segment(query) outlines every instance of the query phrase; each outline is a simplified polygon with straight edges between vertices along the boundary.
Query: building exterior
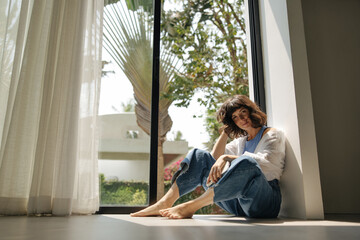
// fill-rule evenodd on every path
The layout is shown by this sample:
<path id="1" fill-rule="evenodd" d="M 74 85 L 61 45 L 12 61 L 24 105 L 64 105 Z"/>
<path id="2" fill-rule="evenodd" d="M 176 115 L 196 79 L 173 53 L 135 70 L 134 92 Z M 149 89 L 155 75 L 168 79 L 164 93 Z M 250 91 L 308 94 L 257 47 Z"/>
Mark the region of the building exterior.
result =
<path id="1" fill-rule="evenodd" d="M 128 113 L 124 113 L 105 115 L 99 116 L 100 130 L 99 157 L 99 172 L 104 174 L 106 178 L 114 178 L 120 180 L 149 181 L 150 153 L 150 137 L 137 125 L 135 113 L 130 112 Z M 163 145 L 164 161 L 164 165 L 165 167 L 178 159 L 188 152 L 188 143 L 185 141 L 165 141 Z"/>

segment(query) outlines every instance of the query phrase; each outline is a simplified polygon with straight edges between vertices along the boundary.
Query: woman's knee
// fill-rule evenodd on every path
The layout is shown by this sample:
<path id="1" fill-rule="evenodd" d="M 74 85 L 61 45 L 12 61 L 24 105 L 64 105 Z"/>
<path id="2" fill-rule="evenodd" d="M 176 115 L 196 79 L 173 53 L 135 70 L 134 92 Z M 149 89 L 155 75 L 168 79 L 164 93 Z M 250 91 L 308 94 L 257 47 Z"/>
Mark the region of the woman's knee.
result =
<path id="1" fill-rule="evenodd" d="M 193 154 L 194 154 L 198 156 L 209 155 L 209 154 L 211 155 L 209 152 L 198 148 L 195 148 L 193 149 L 188 153 Z"/>
<path id="2" fill-rule="evenodd" d="M 201 164 L 205 164 L 204 163 L 212 165 L 215 161 L 215 160 L 209 152 L 201 149 L 195 148 L 189 152 L 188 157 L 191 162 L 196 162 Z"/>
<path id="3" fill-rule="evenodd" d="M 255 167 L 260 169 L 259 165 L 256 160 L 250 157 L 246 156 L 242 156 L 232 161 L 231 165 L 233 165 L 233 168 L 237 168 L 246 169 Z"/>
<path id="4" fill-rule="evenodd" d="M 205 178 L 206 178 L 211 167 L 215 161 L 209 152 L 199 149 L 195 148 L 189 152 L 185 159 L 180 163 L 180 168 L 174 175 L 172 179 L 172 183 L 179 180 L 181 183 L 186 182 L 191 182 L 191 186 L 193 187 L 193 184 L 198 185 L 203 183 Z"/>

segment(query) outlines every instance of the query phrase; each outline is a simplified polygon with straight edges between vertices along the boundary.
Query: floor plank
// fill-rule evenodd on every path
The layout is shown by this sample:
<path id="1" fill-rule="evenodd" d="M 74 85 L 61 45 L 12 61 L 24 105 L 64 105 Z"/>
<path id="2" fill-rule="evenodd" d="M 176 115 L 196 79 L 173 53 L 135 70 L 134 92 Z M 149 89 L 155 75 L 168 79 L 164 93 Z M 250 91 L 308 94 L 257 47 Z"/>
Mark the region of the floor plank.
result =
<path id="1" fill-rule="evenodd" d="M 360 239 L 360 222 L 352 221 L 329 220 L 319 221 L 306 221 L 290 219 L 249 219 L 224 215 L 196 215 L 191 219 L 175 220 L 171 220 L 161 217 L 133 218 L 128 215 L 93 215 L 91 216 L 51 217 L 27 217 L 23 216 L 15 217 L 0 217 L 0 239 L 35 239 L 39 240 L 48 239 L 61 240 L 65 239 L 69 240 L 110 239 L 124 239 L 175 240 L 179 239 L 183 240 L 200 239 L 208 240 L 247 239 L 268 239 L 266 240 L 293 239 L 305 240 L 307 239 L 324 240 L 333 239 L 347 240 Z"/>

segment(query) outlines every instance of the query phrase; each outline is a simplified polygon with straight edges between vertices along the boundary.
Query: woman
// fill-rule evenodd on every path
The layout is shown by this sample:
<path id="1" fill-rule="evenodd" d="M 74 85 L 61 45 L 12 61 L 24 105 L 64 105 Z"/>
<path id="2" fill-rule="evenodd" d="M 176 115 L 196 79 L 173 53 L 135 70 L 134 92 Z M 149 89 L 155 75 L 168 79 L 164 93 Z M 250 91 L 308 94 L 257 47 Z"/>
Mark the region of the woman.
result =
<path id="1" fill-rule="evenodd" d="M 197 149 L 192 150 L 182 162 L 179 171 L 174 174 L 172 187 L 157 203 L 141 211 L 131 214 L 132 217 L 161 216 L 173 219 L 190 218 L 199 209 L 207 205 L 215 203 L 228 212 L 237 216 L 269 218 L 277 217 L 280 209 L 281 195 L 278 183 L 283 170 L 285 153 L 285 140 L 282 132 L 265 126 L 267 119 L 266 114 L 261 111 L 258 106 L 247 97 L 242 95 L 237 95 L 224 102 L 217 114 L 218 121 L 224 124 L 223 130 L 211 153 Z M 172 207 L 172 206 L 179 197 L 193 190 L 200 185 L 207 191 L 197 199 Z M 231 166 L 223 173 L 228 162 Z M 235 139 L 227 144 L 228 137 Z"/>

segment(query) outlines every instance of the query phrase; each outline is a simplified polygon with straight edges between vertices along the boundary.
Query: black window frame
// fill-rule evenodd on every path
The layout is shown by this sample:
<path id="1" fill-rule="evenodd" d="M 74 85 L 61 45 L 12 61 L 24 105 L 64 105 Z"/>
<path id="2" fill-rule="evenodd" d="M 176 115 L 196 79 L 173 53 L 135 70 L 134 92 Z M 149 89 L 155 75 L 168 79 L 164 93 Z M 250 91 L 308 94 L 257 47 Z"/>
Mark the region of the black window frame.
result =
<path id="1" fill-rule="evenodd" d="M 157 160 L 158 156 L 158 125 L 159 103 L 159 77 L 160 55 L 160 38 L 161 4 L 161 0 L 154 0 L 154 24 L 153 59 L 152 82 L 152 98 L 151 119 L 150 168 L 149 191 L 149 205 L 156 203 L 157 191 L 157 186 L 158 164 Z M 259 6 L 258 0 L 247 0 L 248 4 L 250 39 L 252 62 L 251 61 L 252 66 L 253 86 L 255 101 L 264 112 L 266 112 L 265 96 L 264 79 L 262 54 L 261 35 L 260 27 Z M 147 206 L 100 206 L 98 214 L 126 214 L 138 211 L 145 208 Z"/>
<path id="2" fill-rule="evenodd" d="M 253 83 L 254 99 L 264 113 L 266 113 L 266 105 L 265 92 L 264 81 L 263 62 L 262 51 L 261 32 L 260 23 L 259 4 L 258 0 L 248 0 L 249 24 L 250 32 L 251 58 Z"/>

